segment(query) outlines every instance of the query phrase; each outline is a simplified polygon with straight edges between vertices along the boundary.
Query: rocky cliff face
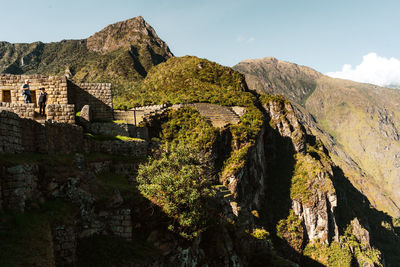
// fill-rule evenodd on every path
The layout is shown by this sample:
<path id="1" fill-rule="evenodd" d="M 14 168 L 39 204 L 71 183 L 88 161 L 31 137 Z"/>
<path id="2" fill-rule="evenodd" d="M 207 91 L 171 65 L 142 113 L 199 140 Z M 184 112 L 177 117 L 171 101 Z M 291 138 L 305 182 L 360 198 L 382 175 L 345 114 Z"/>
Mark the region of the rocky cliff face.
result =
<path id="1" fill-rule="evenodd" d="M 251 213 L 252 210 L 258 210 L 259 218 L 254 221 L 253 227 L 264 227 L 276 235 L 278 239 L 273 239 L 275 247 L 286 257 L 305 266 L 311 266 L 317 262 L 330 266 L 337 260 L 343 266 L 350 266 L 350 262 L 357 262 L 363 266 L 382 266 L 383 262 L 394 267 L 396 260 L 392 249 L 400 240 L 394 228 L 384 227 L 391 219 L 387 215 L 370 208 L 368 200 L 350 184 L 340 168 L 336 166 L 326 148 L 318 138 L 309 134 L 300 122 L 298 111 L 290 103 L 279 100 L 270 102 L 264 105 L 269 122 L 260 132 L 255 145 L 249 152 L 245 166 L 235 174 L 223 179 L 233 195 L 237 196 L 237 205 L 232 205 L 235 214 Z M 380 235 L 384 235 L 391 244 L 381 243 Z M 342 254 L 341 258 L 334 259 L 334 253 Z M 334 252 L 339 246 L 342 250 Z"/>
<path id="2" fill-rule="evenodd" d="M 113 24 L 108 26 L 99 32 L 96 33 L 87 39 L 87 47 L 90 51 L 106 53 L 114 51 L 123 48 L 129 47 L 133 44 L 138 43 L 142 43 L 146 46 L 154 46 L 163 50 L 168 57 L 172 56 L 167 44 L 158 37 L 154 29 L 140 16 L 135 18 Z M 145 35 L 148 38 L 144 38 Z"/>
<path id="3" fill-rule="evenodd" d="M 312 133 L 320 138 L 330 152 L 335 163 L 340 166 L 355 185 L 365 194 L 375 206 L 396 216 L 400 215 L 397 185 L 398 185 L 397 151 L 399 150 L 398 131 L 400 121 L 397 112 L 400 93 L 396 90 L 327 77 L 311 69 L 294 64 L 271 59 L 263 59 L 240 62 L 234 68 L 244 73 L 249 81 L 250 88 L 258 91 L 284 95 L 299 105 L 296 109 L 300 111 L 301 123 Z M 263 82 L 251 82 L 255 80 Z"/>
<path id="4" fill-rule="evenodd" d="M 214 186 L 217 193 L 213 203 L 215 218 L 199 236 L 191 240 L 186 240 L 168 230 L 165 221 L 170 220 L 156 206 L 138 194 L 135 182 L 138 161 L 130 162 L 126 159 L 94 159 L 78 154 L 71 158 L 53 157 L 61 162 L 46 160 L 42 163 L 11 163 L 4 159 L 0 161 L 0 202 L 3 209 L 24 212 L 16 217 L 10 216 L 0 216 L 0 236 L 5 239 L 8 233 L 13 233 L 1 245 L 0 259 L 7 259 L 17 263 L 25 262 L 53 266 L 74 265 L 85 266 L 97 263 L 97 258 L 108 258 L 114 265 L 147 266 L 260 266 L 267 264 L 274 266 L 313 266 L 341 264 L 347 266 L 357 262 L 361 266 L 394 266 L 399 259 L 396 251 L 400 243 L 398 228 L 390 217 L 370 207 L 368 200 L 350 184 L 339 167 L 334 164 L 326 148 L 319 139 L 308 133 L 301 121 L 300 111 L 287 101 L 273 98 L 263 104 L 265 120 L 252 146 L 248 151 L 244 165 L 220 180 L 222 184 Z M 17 237 L 24 238 L 23 247 L 38 246 L 39 254 L 23 251 Z M 230 144 L 230 135 L 225 128 L 218 142 Z M 14 222 L 18 222 L 18 216 L 33 222 L 28 228 Z M 47 238 L 27 239 L 34 231 Z M 16 249 L 18 258 L 7 258 L 11 249 Z M 117 249 L 120 253 L 118 258 L 108 254 Z M 148 253 L 147 258 L 141 258 L 140 253 Z M 39 244 L 31 240 L 41 240 Z"/>

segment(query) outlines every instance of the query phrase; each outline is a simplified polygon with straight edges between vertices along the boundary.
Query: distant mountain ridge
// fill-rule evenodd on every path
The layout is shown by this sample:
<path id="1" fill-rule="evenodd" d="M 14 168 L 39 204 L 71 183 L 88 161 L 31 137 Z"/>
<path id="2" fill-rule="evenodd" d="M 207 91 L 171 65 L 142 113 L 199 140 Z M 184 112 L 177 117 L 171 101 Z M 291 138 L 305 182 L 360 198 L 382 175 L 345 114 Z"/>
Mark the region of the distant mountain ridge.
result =
<path id="1" fill-rule="evenodd" d="M 122 94 L 123 88 L 132 87 L 146 76 L 151 67 L 160 63 L 173 56 L 167 44 L 158 37 L 154 29 L 141 17 L 137 17 L 110 25 L 86 39 L 78 40 L 64 40 L 59 42 L 47 43 L 37 42 L 29 44 L 13 44 L 6 42 L 0 42 L 0 73 L 23 74 L 70 75 L 73 80 L 85 82 L 107 81 L 112 82 L 117 94 Z"/>
<path id="2" fill-rule="evenodd" d="M 359 83 L 346 80 L 331 78 L 309 68 L 292 63 L 280 61 L 273 58 L 266 58 L 257 60 L 245 60 L 232 68 L 245 74 L 249 88 L 262 93 L 282 94 L 292 101 L 304 107 L 304 112 L 312 114 L 308 122 L 330 134 L 330 136 L 320 137 L 331 147 L 330 151 L 336 163 L 348 172 L 348 177 L 353 177 L 352 181 L 360 191 L 367 195 L 371 202 L 379 208 L 388 212 L 395 216 L 400 216 L 400 143 L 399 139 L 400 119 L 399 107 L 400 103 L 400 91 L 368 84 Z M 324 134 L 313 133 L 319 136 Z"/>
<path id="3" fill-rule="evenodd" d="M 316 85 L 315 81 L 323 75 L 320 73 L 308 67 L 282 61 L 272 57 L 266 58 L 245 60 L 232 67 L 236 70 L 245 74 L 246 76 L 246 81 L 249 87 L 263 93 L 272 94 L 280 94 L 285 95 L 288 99 L 297 103 L 303 103 L 308 96 L 315 90 Z M 301 87 L 301 91 L 297 89 Z"/>

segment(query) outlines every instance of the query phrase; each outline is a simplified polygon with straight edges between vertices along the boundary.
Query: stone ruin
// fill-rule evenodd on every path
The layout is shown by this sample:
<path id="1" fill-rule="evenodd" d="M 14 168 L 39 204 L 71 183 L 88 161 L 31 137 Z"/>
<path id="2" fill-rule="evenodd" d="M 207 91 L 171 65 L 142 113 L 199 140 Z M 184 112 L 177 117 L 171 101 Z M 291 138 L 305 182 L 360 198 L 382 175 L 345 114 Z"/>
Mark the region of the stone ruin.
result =
<path id="1" fill-rule="evenodd" d="M 113 117 L 113 111 L 111 83 L 75 83 L 69 80 L 64 76 L 25 75 L 0 74 L 0 110 L 6 110 L 17 114 L 19 117 L 32 119 L 40 121 L 47 120 L 72 124 L 75 124 L 75 116 L 76 112 L 80 111 L 84 105 L 90 105 L 93 115 L 93 120 L 112 121 Z M 48 99 L 46 109 L 46 118 L 42 118 L 38 116 L 39 107 L 38 106 L 38 101 L 41 86 L 45 88 L 48 95 Z M 24 99 L 20 88 L 24 83 L 25 79 L 29 79 L 31 92 L 32 104 L 25 104 Z"/>

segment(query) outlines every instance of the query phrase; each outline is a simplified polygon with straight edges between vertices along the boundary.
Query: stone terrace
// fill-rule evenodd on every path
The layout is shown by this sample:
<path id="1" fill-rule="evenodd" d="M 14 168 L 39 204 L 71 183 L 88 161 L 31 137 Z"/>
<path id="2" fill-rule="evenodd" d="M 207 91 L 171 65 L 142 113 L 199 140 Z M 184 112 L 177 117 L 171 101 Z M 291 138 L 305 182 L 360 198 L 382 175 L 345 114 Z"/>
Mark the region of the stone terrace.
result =
<path id="1" fill-rule="evenodd" d="M 241 117 L 245 112 L 245 108 L 241 107 L 229 107 L 206 103 L 194 103 L 192 104 L 178 104 L 170 106 L 164 105 L 160 105 L 146 106 L 134 108 L 126 111 L 114 111 L 114 118 L 117 120 L 121 120 L 131 124 L 138 124 L 144 120 L 149 118 L 157 114 L 161 114 L 171 108 L 176 110 L 183 107 L 188 106 L 193 108 L 199 111 L 199 113 L 212 123 L 214 127 L 224 127 L 229 124 L 235 124 L 239 123 Z"/>

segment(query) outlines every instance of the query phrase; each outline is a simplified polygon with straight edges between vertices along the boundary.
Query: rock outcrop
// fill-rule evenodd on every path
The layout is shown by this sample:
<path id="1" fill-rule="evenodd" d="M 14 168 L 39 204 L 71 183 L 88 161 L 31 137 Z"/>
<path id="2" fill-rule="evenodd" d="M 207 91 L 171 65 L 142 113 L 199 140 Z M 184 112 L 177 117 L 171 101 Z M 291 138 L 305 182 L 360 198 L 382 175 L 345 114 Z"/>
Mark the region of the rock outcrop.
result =
<path id="1" fill-rule="evenodd" d="M 387 88 L 327 77 L 309 68 L 271 58 L 246 60 L 233 67 L 247 76 L 248 87 L 261 93 L 279 94 L 283 95 L 298 105 L 301 123 L 314 135 L 321 139 L 331 154 L 335 164 L 340 166 L 354 185 L 368 197 L 375 207 L 396 216 L 400 215 L 399 203 L 400 199 L 397 188 L 399 184 L 398 152 L 400 148 L 399 134 L 400 120 L 396 112 L 400 98 L 400 91 Z"/>
<path id="2" fill-rule="evenodd" d="M 96 33 L 87 39 L 87 48 L 91 51 L 104 53 L 108 53 L 116 50 L 120 48 L 129 48 L 133 44 L 143 42 L 143 45 L 148 47 L 156 45 L 160 49 L 164 51 L 165 55 L 169 57 L 173 56 L 168 47 L 167 44 L 158 37 L 154 29 L 140 16 L 124 21 L 115 23 L 108 26 L 99 32 Z M 145 36 L 149 38 L 142 38 Z M 156 64 L 161 62 L 155 62 Z"/>
<path id="3" fill-rule="evenodd" d="M 165 42 L 160 39 L 153 28 L 141 17 L 137 17 L 110 25 L 87 39 L 77 40 L 63 40 L 59 42 L 47 43 L 37 42 L 30 44 L 14 44 L 6 42 L 0 42 L 0 73 L 23 74 L 68 75 L 70 79 L 76 82 L 95 82 L 102 81 L 112 82 L 114 87 L 114 94 L 128 87 L 133 88 L 136 83 L 144 78 L 151 67 L 165 61 L 173 55 Z"/>

